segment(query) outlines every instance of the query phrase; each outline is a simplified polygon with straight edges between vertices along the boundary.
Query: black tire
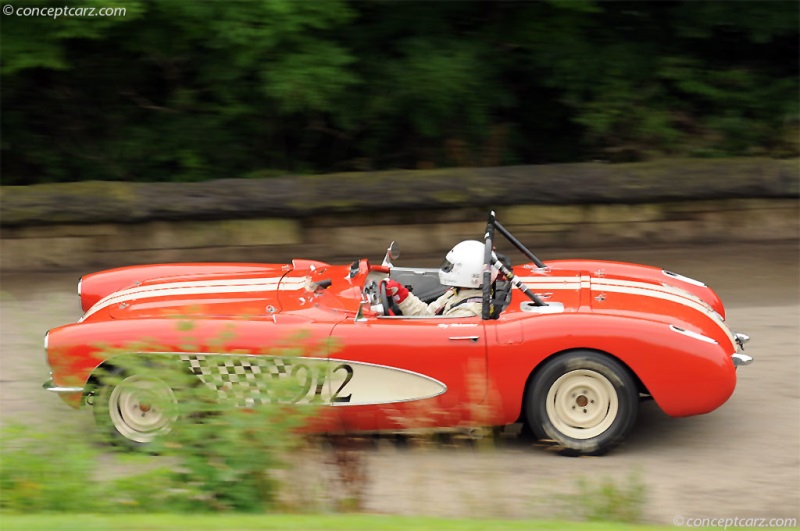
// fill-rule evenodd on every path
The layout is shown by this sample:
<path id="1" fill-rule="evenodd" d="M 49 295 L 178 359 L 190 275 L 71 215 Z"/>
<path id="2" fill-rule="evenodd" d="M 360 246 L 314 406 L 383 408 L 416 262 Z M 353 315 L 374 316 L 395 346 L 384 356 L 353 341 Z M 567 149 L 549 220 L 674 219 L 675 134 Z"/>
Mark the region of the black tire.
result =
<path id="1" fill-rule="evenodd" d="M 178 419 L 177 400 L 174 391 L 166 381 L 153 375 L 138 375 L 129 373 L 120 369 L 110 369 L 99 376 L 94 398 L 93 411 L 95 420 L 102 437 L 113 445 L 132 450 L 154 451 L 157 445 L 174 427 Z"/>
<path id="2" fill-rule="evenodd" d="M 618 361 L 607 355 L 595 351 L 581 350 L 562 354 L 546 362 L 529 383 L 526 392 L 526 415 L 530 428 L 539 439 L 551 439 L 557 443 L 565 455 L 602 455 L 617 446 L 629 434 L 638 416 L 639 396 L 635 381 L 627 369 Z"/>

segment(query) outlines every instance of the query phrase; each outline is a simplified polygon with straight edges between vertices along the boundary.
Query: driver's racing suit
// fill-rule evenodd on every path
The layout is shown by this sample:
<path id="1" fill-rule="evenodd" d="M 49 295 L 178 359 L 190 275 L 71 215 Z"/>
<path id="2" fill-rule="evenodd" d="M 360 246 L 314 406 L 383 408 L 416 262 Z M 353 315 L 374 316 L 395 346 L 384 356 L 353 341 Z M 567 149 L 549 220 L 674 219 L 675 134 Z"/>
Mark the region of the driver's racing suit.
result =
<path id="1" fill-rule="evenodd" d="M 427 304 L 411 293 L 401 302 L 397 303 L 404 315 L 438 315 L 450 317 L 473 317 L 482 315 L 482 290 L 452 287 L 432 303 Z"/>

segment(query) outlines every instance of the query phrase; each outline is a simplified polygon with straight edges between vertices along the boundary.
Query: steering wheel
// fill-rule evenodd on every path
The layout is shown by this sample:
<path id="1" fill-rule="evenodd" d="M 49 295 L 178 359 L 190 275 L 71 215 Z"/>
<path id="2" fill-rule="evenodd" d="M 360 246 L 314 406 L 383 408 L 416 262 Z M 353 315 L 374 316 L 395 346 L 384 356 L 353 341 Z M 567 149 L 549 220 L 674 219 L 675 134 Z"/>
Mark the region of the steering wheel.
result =
<path id="1" fill-rule="evenodd" d="M 388 296 L 386 287 L 387 279 L 381 279 L 379 286 L 379 294 L 381 303 L 383 307 L 383 312 L 384 316 L 397 315 L 402 315 L 401 311 L 395 302 L 393 298 Z"/>

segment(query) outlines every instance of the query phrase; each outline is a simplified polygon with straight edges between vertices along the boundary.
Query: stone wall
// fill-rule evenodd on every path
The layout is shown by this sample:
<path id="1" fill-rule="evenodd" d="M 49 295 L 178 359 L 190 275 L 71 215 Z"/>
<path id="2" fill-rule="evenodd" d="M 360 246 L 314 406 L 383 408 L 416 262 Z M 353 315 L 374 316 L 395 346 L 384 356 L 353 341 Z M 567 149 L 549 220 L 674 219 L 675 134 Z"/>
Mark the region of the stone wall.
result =
<path id="1" fill-rule="evenodd" d="M 260 182 L 233 180 L 191 184 L 82 183 L 36 187 L 3 187 L 0 191 L 1 236 L 0 241 L 0 269 L 7 271 L 85 270 L 155 262 L 192 261 L 240 261 L 285 262 L 296 256 L 336 261 L 365 256 L 378 261 L 391 240 L 401 243 L 404 258 L 439 257 L 458 240 L 482 237 L 488 208 L 495 208 L 499 220 L 533 250 L 553 248 L 588 249 L 600 246 L 686 245 L 699 243 L 797 240 L 800 232 L 800 202 L 797 196 L 797 161 L 770 161 L 747 159 L 735 163 L 747 172 L 731 177 L 728 189 L 717 179 L 698 185 L 698 166 L 688 172 L 684 163 L 674 167 L 676 178 L 664 177 L 665 168 L 649 165 L 559 166 L 564 176 L 591 175 L 591 184 L 575 181 L 573 191 L 543 177 L 555 171 L 550 167 L 529 167 L 526 178 L 520 168 L 498 168 L 494 178 L 488 168 L 436 176 L 426 172 L 395 172 L 338 176 L 287 178 Z M 704 175 L 731 175 L 731 161 L 718 161 L 716 169 L 702 160 Z M 634 179 L 637 173 L 660 174 L 660 180 Z M 275 194 L 246 194 L 246 188 L 281 191 Z M 520 186 L 511 186 L 502 180 L 514 173 Z M 670 193 L 661 181 L 666 179 L 677 191 Z M 313 199 L 313 209 L 298 198 Z M 693 197 L 684 197 L 690 183 Z M 474 172 L 483 172 L 481 179 L 474 180 Z M 405 201 L 390 200 L 404 193 Z M 349 189 L 351 204 L 343 202 Z M 695 176 L 687 181 L 686 172 Z"/>
<path id="2" fill-rule="evenodd" d="M 248 261 L 283 262 L 298 257 L 348 261 L 362 255 L 378 261 L 389 242 L 394 240 L 401 244 L 404 258 L 440 256 L 460 239 L 480 238 L 485 227 L 486 211 L 481 209 L 453 209 L 410 213 L 360 214 L 308 217 L 303 219 L 275 218 L 233 220 L 157 221 L 127 224 L 104 223 L 87 225 L 65 224 L 4 228 L 0 248 L 0 268 L 7 271 L 20 270 L 94 269 L 155 262 L 194 261 Z M 598 246 L 650 246 L 662 244 L 680 245 L 704 243 L 797 240 L 800 203 L 795 199 L 734 199 L 727 200 L 625 205 L 524 205 L 497 208 L 498 219 L 522 241 L 533 249 L 552 248 L 590 249 Z"/>

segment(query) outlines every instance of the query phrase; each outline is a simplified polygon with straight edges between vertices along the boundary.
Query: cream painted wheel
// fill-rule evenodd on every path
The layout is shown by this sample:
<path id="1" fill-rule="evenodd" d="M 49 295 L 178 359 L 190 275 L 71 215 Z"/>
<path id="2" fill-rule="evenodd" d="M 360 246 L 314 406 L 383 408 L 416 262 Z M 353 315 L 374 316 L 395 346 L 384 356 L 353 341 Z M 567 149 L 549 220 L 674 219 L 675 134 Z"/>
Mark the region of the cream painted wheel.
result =
<path id="1" fill-rule="evenodd" d="M 590 370 L 581 369 L 564 374 L 553 383 L 547 394 L 546 412 L 554 427 L 566 436 L 580 440 L 592 438 L 605 432 L 613 423 L 617 416 L 619 404 L 616 392 L 610 381 L 601 374 Z"/>
<path id="2" fill-rule="evenodd" d="M 116 385 L 107 385 L 102 388 L 95 405 L 95 416 L 98 424 L 105 425 L 117 441 L 133 447 L 142 447 L 169 433 L 177 420 L 177 400 L 174 392 L 166 382 L 156 377 L 135 375 L 125 376 L 123 374 Z"/>
<path id="3" fill-rule="evenodd" d="M 602 455 L 620 443 L 633 427 L 638 412 L 639 394 L 635 379 L 628 369 L 618 360 L 600 352 L 585 350 L 577 350 L 556 355 L 542 364 L 527 385 L 525 398 L 526 418 L 531 431 L 540 439 L 549 440 L 557 444 L 565 455 Z"/>

